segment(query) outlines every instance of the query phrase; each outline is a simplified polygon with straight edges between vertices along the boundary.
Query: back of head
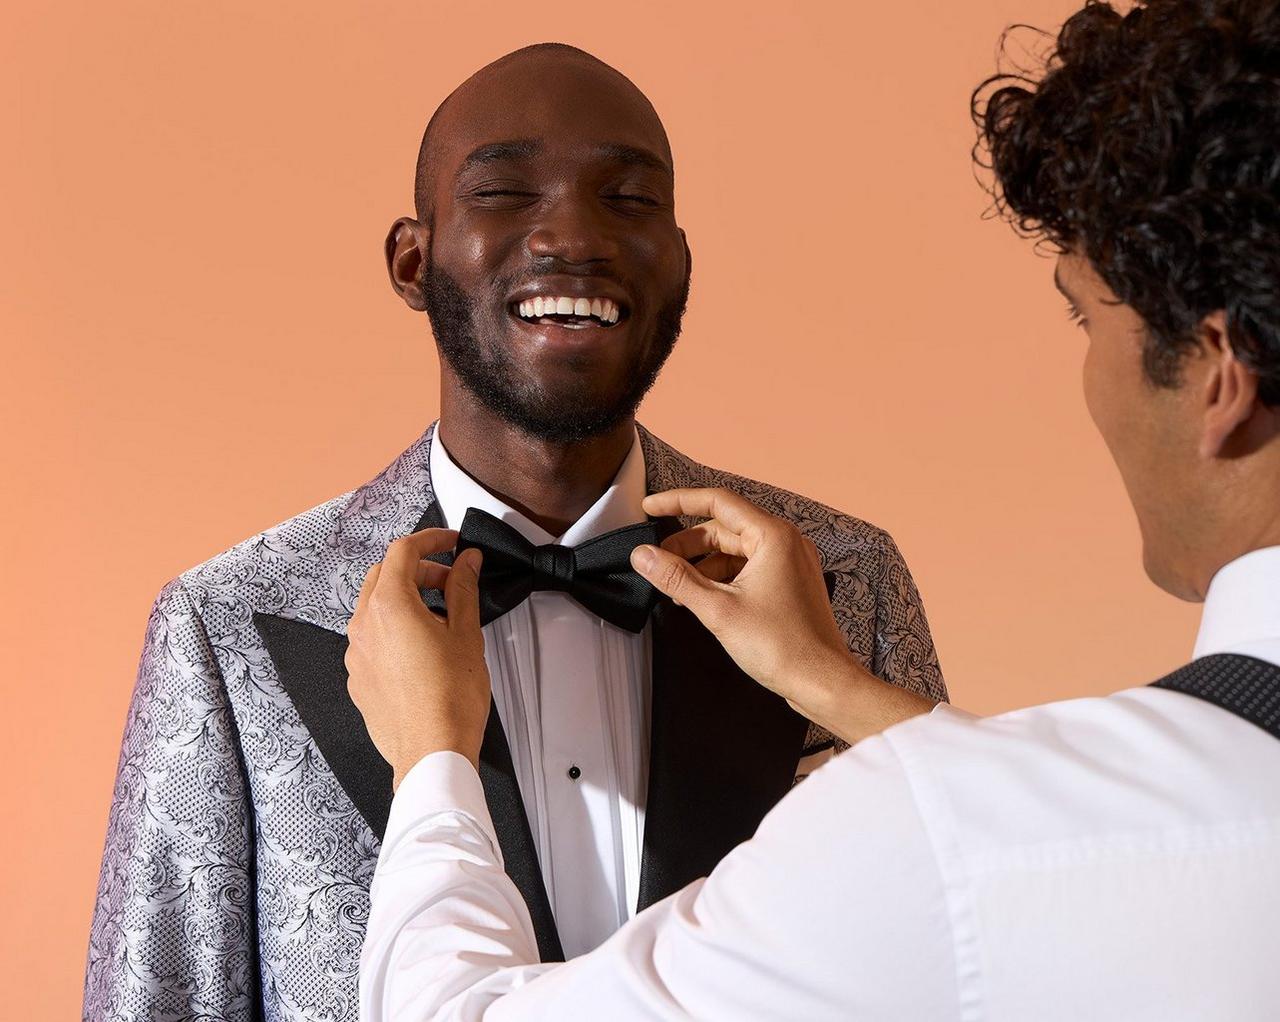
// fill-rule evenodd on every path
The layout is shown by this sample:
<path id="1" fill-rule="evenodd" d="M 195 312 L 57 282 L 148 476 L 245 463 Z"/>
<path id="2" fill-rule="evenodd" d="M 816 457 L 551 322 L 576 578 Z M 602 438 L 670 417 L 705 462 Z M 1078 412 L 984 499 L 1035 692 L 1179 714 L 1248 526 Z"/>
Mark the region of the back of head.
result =
<path id="1" fill-rule="evenodd" d="M 1082 374 L 1085 403 L 1119 469 L 1138 519 L 1147 575 L 1162 588 L 1185 599 L 1201 599 L 1219 568 L 1255 548 L 1280 544 L 1280 131 L 1280 0 L 1144 0 L 1122 12 L 1108 3 L 1091 0 L 1063 25 L 1041 67 L 997 74 L 976 89 L 972 106 L 980 134 L 974 157 L 992 172 L 996 210 L 1022 232 L 1058 250 L 1055 280 L 1088 340 Z"/>
<path id="2" fill-rule="evenodd" d="M 1259 375 L 1259 398 L 1269 405 L 1280 404 L 1280 2 L 1276 0 L 1147 0 L 1122 13 L 1107 3 L 1091 1 L 1064 24 L 1043 69 L 1034 77 L 1020 71 L 994 76 L 975 91 L 974 111 L 980 130 L 979 159 L 989 158 L 998 210 L 1024 232 L 1084 255 L 1118 298 L 1138 312 L 1149 330 L 1143 361 L 1152 383 L 1176 386 L 1181 359 L 1194 341 L 1196 328 L 1208 313 L 1224 309 L 1235 356 Z"/>

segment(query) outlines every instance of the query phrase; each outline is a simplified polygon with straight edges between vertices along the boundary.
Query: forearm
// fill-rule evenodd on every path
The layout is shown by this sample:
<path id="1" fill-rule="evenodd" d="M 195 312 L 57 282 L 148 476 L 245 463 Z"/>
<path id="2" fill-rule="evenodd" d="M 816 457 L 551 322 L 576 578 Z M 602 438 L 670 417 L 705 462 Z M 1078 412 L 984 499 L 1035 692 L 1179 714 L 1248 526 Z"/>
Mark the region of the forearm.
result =
<path id="1" fill-rule="evenodd" d="M 396 796 L 371 891 L 371 910 L 361 963 L 361 1022 L 459 1022 L 483 1018 L 490 1005 L 551 966 L 539 965 L 533 928 L 519 893 L 504 871 L 475 768 L 449 752 L 426 758 L 408 773 Z"/>
<path id="2" fill-rule="evenodd" d="M 789 701 L 804 715 L 851 745 L 912 717 L 931 712 L 938 701 L 881 680 L 864 668 L 853 655 L 842 652 L 798 669 L 788 687 Z"/>

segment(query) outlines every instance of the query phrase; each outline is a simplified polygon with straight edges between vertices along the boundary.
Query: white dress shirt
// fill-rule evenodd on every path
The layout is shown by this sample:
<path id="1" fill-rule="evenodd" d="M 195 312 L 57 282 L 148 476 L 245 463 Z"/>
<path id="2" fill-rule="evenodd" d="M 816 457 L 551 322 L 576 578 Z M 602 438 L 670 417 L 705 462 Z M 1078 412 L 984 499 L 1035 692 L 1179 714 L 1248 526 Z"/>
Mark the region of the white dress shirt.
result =
<path id="1" fill-rule="evenodd" d="M 509 744 L 516 775 L 563 950 L 568 958 L 594 948 L 634 914 L 637 903 L 647 777 L 651 677 L 649 628 L 634 634 L 602 620 L 562 592 L 534 592 L 529 599 L 482 629 L 497 712 Z M 480 508 L 510 525 L 532 543 L 574 546 L 612 530 L 647 520 L 641 504 L 646 493 L 645 462 L 638 435 L 609 488 L 561 537 L 554 536 L 492 495 L 452 460 L 438 426 L 430 450 L 429 467 L 434 493 L 448 528 L 459 529 L 468 508 Z"/>
<path id="2" fill-rule="evenodd" d="M 1264 1020 L 1280 1015 L 1280 971 L 1274 963 L 1280 921 L 1280 740 L 1222 709 L 1182 693 L 1143 687 L 978 719 L 945 705 L 857 744 L 795 788 L 712 874 L 642 912 L 596 951 L 564 964 L 538 964 L 529 915 L 503 869 L 477 777 L 467 759 L 436 752 L 411 769 L 396 794 L 372 889 L 372 908 L 361 968 L 362 1020 L 649 1019 L 799 1020 L 864 1019 L 1047 1022 L 1051 1020 Z M 1196 653 L 1240 652 L 1280 664 L 1280 547 L 1233 561 L 1212 581 Z"/>

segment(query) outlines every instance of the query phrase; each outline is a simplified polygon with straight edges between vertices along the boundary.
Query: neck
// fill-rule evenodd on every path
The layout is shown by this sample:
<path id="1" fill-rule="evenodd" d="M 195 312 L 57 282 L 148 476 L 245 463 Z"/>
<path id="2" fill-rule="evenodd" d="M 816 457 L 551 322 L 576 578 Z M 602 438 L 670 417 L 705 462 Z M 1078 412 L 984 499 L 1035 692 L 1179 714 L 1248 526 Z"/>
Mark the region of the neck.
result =
<path id="1" fill-rule="evenodd" d="M 630 416 L 609 432 L 582 441 L 554 442 L 527 436 L 465 394 L 456 394 L 445 388 L 437 434 L 455 462 L 488 491 L 556 537 L 562 534 L 595 503 L 614 479 L 633 444 L 634 417 Z"/>
<path id="2" fill-rule="evenodd" d="M 1280 485 L 1274 484 L 1263 487 L 1238 485 L 1223 488 L 1229 496 L 1229 509 L 1223 508 L 1214 530 L 1217 540 L 1201 547 L 1200 570 L 1194 574 L 1193 599 L 1203 600 L 1212 579 L 1222 567 L 1253 551 L 1280 545 Z M 1279 474 L 1271 478 L 1280 480 Z"/>

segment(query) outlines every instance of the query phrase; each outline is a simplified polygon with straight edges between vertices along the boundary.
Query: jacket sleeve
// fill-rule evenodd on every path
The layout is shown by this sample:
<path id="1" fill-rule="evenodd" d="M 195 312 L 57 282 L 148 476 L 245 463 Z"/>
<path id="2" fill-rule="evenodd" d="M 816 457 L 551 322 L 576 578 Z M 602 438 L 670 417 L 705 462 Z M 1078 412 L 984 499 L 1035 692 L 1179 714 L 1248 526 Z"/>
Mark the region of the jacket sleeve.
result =
<path id="1" fill-rule="evenodd" d="M 897 546 L 889 534 L 874 528 L 869 539 L 855 550 L 853 556 L 835 561 L 827 570 L 834 615 L 851 652 L 881 679 L 941 701 L 949 699 L 917 586 Z M 797 782 L 850 746 L 816 723 L 810 723 L 796 775 Z"/>
<path id="2" fill-rule="evenodd" d="M 882 535 L 882 546 L 875 586 L 875 626 L 872 669 L 878 676 L 903 688 L 945 702 L 948 696 L 919 592 L 911 573 L 893 539 L 887 533 Z"/>
<path id="3" fill-rule="evenodd" d="M 85 1020 L 217 1019 L 237 1022 L 258 1017 L 252 861 L 252 819 L 239 740 L 224 684 L 196 606 L 179 579 L 162 589 L 149 618 L 136 683 L 128 713 L 113 793 L 88 950 L 83 1009 Z"/>

